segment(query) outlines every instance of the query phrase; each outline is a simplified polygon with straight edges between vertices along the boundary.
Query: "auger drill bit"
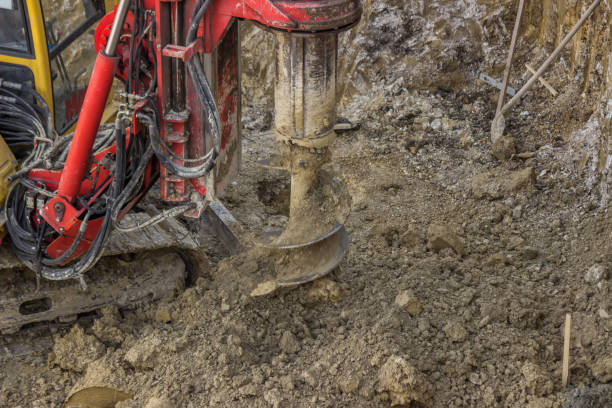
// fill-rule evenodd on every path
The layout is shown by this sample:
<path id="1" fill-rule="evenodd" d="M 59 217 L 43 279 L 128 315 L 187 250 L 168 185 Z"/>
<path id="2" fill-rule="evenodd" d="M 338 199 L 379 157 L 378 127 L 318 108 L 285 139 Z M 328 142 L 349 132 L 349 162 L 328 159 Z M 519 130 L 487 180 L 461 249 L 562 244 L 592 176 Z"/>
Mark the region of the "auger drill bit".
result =
<path id="1" fill-rule="evenodd" d="M 337 61 L 337 51 L 338 37 L 336 33 L 324 33 L 310 34 L 276 31 L 275 124 L 274 128 L 276 138 L 281 144 L 279 157 L 260 163 L 267 167 L 287 170 L 291 177 L 291 187 L 289 219 L 285 229 L 262 235 L 258 241 L 260 246 L 271 249 L 275 276 L 259 284 L 251 294 L 256 295 L 268 294 L 280 287 L 297 285 L 322 277 L 336 268 L 348 250 L 348 237 L 343 225 L 350 211 L 351 199 L 346 187 L 322 166 L 330 161 L 330 146 L 335 138 Z"/>

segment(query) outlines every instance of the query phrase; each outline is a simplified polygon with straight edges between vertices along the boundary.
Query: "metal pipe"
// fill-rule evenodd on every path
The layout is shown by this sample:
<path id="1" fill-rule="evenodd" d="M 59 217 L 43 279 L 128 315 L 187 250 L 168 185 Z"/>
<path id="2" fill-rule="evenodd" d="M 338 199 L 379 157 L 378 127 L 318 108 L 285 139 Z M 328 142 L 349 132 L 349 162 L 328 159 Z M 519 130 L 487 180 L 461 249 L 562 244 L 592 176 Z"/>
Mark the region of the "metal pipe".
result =
<path id="1" fill-rule="evenodd" d="M 333 129 L 336 119 L 337 41 L 337 34 L 305 35 L 276 31 L 275 62 L 276 66 L 275 87 L 275 115 L 274 126 L 277 139 L 309 148 L 325 148 L 333 142 L 335 135 Z"/>
<path id="2" fill-rule="evenodd" d="M 114 56 L 120 37 L 123 27 L 129 6 L 131 0 L 120 0 L 118 4 L 111 30 L 104 52 L 108 56 Z"/>

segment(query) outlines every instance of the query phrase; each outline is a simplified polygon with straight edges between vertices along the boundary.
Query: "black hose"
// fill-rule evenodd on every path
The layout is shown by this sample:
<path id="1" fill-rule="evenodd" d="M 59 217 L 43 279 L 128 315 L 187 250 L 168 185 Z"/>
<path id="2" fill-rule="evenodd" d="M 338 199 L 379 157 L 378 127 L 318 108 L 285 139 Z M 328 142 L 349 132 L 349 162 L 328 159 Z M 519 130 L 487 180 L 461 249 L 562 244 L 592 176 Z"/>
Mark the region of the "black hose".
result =
<path id="1" fill-rule="evenodd" d="M 149 136 L 151 140 L 151 144 L 156 156 L 163 166 L 173 173 L 182 178 L 191 179 L 203 177 L 209 173 L 213 168 L 220 149 L 221 135 L 221 123 L 217 106 L 200 60 L 195 56 L 187 62 L 188 71 L 198 95 L 206 111 L 205 119 L 213 138 L 213 150 L 202 157 L 190 159 L 182 158 L 173 153 L 168 145 L 161 139 L 157 126 L 149 125 Z M 186 44 L 193 42 L 197 33 L 198 26 L 213 0 L 199 0 L 193 10 L 186 39 Z M 200 165 L 187 167 L 176 163 L 173 159 L 186 163 L 204 162 Z M 160 114 L 156 110 L 156 115 Z"/>

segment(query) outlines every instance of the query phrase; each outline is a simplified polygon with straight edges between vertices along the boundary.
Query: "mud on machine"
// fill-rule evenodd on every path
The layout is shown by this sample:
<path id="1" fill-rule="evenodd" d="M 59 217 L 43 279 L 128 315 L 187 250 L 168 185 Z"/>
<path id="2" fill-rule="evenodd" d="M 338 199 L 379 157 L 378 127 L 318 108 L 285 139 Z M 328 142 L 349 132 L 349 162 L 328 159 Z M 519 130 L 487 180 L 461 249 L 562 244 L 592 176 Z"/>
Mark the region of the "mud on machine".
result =
<path id="1" fill-rule="evenodd" d="M 234 219 L 216 199 L 238 172 L 241 153 L 240 118 L 240 53 L 239 20 L 251 20 L 275 35 L 275 111 L 274 130 L 280 153 L 257 164 L 286 171 L 291 175 L 290 212 L 286 227 L 278 231 L 255 234 L 256 245 L 282 254 L 270 279 L 264 279 L 251 294 L 258 295 L 269 293 L 280 287 L 311 281 L 334 270 L 348 249 L 348 238 L 343 225 L 350 209 L 350 197 L 342 183 L 321 167 L 330 160 L 329 148 L 335 137 L 338 33 L 358 23 L 362 10 L 359 0 L 120 0 L 108 14 L 90 14 L 89 21 L 98 21 L 93 42 L 98 55 L 72 131 L 54 127 L 53 110 L 58 111 L 39 78 L 26 82 L 4 77 L 0 84 L 1 98 L 30 103 L 30 112 L 38 121 L 31 144 L 19 160 L 4 148 L 9 170 L 0 184 L 6 191 L 3 220 L 18 261 L 48 280 L 78 279 L 85 288 L 84 274 L 105 254 L 174 245 L 127 239 L 127 233 L 154 226 L 180 214 L 199 219 L 206 211 L 215 215 L 222 236 L 232 235 Z M 131 210 L 158 180 L 161 199 L 172 206 L 128 228 Z M 114 120 L 104 118 L 115 77 L 123 84 Z M 37 2 L 14 1 L 13 5 L 27 20 Z M 89 10 L 105 10 L 102 0 L 84 0 Z M 30 45 L 36 45 L 37 33 L 28 33 Z M 30 46 L 36 60 L 38 47 Z M 116 248 L 119 241 L 131 248 Z"/>

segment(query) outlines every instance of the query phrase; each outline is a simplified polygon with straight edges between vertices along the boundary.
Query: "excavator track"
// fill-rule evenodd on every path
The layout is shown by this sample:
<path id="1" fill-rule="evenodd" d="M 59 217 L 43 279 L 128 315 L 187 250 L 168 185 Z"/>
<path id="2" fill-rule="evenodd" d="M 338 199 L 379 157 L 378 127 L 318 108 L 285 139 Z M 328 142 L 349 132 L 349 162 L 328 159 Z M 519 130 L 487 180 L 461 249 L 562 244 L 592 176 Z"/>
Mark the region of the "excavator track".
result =
<path id="1" fill-rule="evenodd" d="M 177 251 L 194 250 L 199 247 L 197 238 L 177 219 L 168 219 L 163 222 L 129 233 L 114 231 L 101 261 L 85 275 L 87 287 L 84 291 L 76 280 L 60 281 L 39 280 L 38 285 L 35 274 L 24 266 L 15 255 L 9 243 L 4 243 L 0 248 L 0 285 L 3 289 L 0 295 L 0 333 L 12 333 L 29 324 L 42 321 L 69 320 L 81 314 L 95 310 L 109 304 L 113 304 L 123 307 L 159 298 L 171 291 L 183 288 L 187 272 L 183 261 Z M 150 216 L 145 213 L 131 213 L 124 218 L 126 224 L 144 223 Z M 136 254 L 132 256 L 115 257 L 120 254 Z"/>

